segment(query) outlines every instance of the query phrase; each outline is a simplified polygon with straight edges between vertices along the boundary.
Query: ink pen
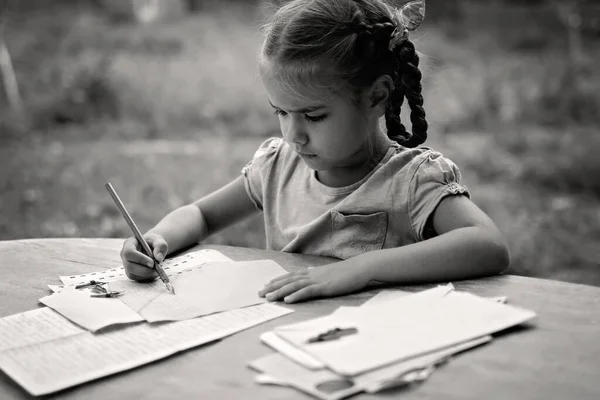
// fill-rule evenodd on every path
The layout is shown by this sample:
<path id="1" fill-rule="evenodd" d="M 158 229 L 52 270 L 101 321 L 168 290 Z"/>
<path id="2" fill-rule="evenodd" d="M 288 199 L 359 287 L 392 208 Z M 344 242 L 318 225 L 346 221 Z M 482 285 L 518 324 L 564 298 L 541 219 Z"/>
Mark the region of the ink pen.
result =
<path id="1" fill-rule="evenodd" d="M 110 183 L 106 183 L 105 186 L 133 233 L 135 237 L 142 247 L 144 253 L 154 261 L 154 267 L 160 278 L 165 284 L 167 288 L 171 293 L 175 294 L 174 289 L 170 282 L 168 277 L 160 264 L 155 258 L 151 249 L 131 217 L 114 189 Z"/>

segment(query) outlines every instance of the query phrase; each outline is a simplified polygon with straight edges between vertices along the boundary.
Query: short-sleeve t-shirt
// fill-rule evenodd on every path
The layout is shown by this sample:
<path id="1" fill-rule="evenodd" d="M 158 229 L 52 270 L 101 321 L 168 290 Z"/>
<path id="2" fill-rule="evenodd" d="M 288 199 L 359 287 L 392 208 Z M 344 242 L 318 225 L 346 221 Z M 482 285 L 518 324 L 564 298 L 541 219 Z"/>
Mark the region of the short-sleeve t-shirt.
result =
<path id="1" fill-rule="evenodd" d="M 247 194 L 258 209 L 264 212 L 267 249 L 296 253 L 308 254 L 346 259 L 368 251 L 402 246 L 424 240 L 429 237 L 428 220 L 441 200 L 448 195 L 471 195 L 461 181 L 460 171 L 452 161 L 428 147 L 406 148 L 396 143 L 391 144 L 385 155 L 375 167 L 360 181 L 345 187 L 329 187 L 319 182 L 315 171 L 309 168 L 287 143 L 282 138 L 270 138 L 262 143 L 252 159 L 242 170 Z"/>

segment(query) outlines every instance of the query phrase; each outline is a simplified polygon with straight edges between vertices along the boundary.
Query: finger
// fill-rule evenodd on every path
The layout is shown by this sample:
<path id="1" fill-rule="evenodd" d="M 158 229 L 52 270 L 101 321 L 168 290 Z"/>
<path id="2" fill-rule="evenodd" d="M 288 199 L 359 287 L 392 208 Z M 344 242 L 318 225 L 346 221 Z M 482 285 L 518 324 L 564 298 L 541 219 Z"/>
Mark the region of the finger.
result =
<path id="1" fill-rule="evenodd" d="M 294 272 L 290 272 L 279 276 L 269 281 L 268 284 L 271 284 L 280 281 L 280 280 L 288 278 L 294 275 Z"/>
<path id="2" fill-rule="evenodd" d="M 131 237 L 125 240 L 122 247 L 120 254 L 121 258 L 125 261 L 126 259 L 124 254 L 128 253 L 136 251 L 140 251 L 137 240 L 135 238 Z"/>
<path id="3" fill-rule="evenodd" d="M 276 301 L 282 299 L 287 296 L 303 288 L 312 284 L 311 280 L 305 279 L 292 282 L 284 286 L 277 290 L 266 295 L 266 299 L 270 301 Z"/>
<path id="4" fill-rule="evenodd" d="M 150 234 L 146 239 L 150 247 L 152 248 L 154 257 L 158 262 L 162 262 L 168 252 L 168 245 L 164 238 L 158 235 Z"/>
<path id="5" fill-rule="evenodd" d="M 154 268 L 154 260 L 153 260 L 133 246 L 129 246 L 126 248 L 124 248 L 122 257 L 124 262 L 128 262 L 145 266 L 148 268 Z"/>
<path id="6" fill-rule="evenodd" d="M 275 278 L 271 280 L 268 284 L 275 283 L 279 282 L 288 278 L 295 277 L 305 277 L 308 275 L 308 271 L 304 270 L 300 271 L 298 271 L 290 272 Z"/>
<path id="7" fill-rule="evenodd" d="M 138 281 L 144 281 L 153 280 L 156 278 L 157 274 L 155 270 L 151 269 L 146 266 L 129 262 L 124 265 L 126 274 L 130 279 Z"/>
<path id="8" fill-rule="evenodd" d="M 145 254 L 142 251 L 141 245 L 135 237 L 129 237 L 125 242 L 122 249 L 121 253 L 121 257 L 124 262 L 131 262 L 139 264 L 148 266 L 150 268 L 154 268 L 154 261 L 149 257 Z"/>
<path id="9" fill-rule="evenodd" d="M 261 298 L 269 293 L 273 292 L 286 285 L 301 279 L 305 279 L 305 277 L 294 275 L 287 275 L 286 277 L 272 283 L 268 284 L 262 289 L 257 293 Z"/>
<path id="10" fill-rule="evenodd" d="M 284 302 L 289 304 L 290 303 L 294 303 L 307 300 L 312 298 L 319 297 L 323 295 L 322 290 L 322 286 L 318 284 L 312 284 L 301 289 L 285 297 L 284 298 Z"/>

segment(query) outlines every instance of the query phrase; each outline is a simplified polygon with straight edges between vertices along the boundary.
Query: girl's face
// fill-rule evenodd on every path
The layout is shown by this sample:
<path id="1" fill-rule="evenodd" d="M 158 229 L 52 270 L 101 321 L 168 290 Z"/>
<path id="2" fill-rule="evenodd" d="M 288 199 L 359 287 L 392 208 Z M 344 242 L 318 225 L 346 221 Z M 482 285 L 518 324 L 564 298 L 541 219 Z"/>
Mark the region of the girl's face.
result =
<path id="1" fill-rule="evenodd" d="M 350 95 L 343 97 L 329 90 L 310 89 L 305 87 L 286 87 L 271 79 L 264 79 L 264 85 L 271 105 L 278 116 L 283 137 L 305 162 L 312 169 L 322 173 L 338 173 L 364 165 L 371 157 L 368 135 L 378 136 L 379 130 L 376 116 L 362 101 L 357 105 L 351 101 Z"/>

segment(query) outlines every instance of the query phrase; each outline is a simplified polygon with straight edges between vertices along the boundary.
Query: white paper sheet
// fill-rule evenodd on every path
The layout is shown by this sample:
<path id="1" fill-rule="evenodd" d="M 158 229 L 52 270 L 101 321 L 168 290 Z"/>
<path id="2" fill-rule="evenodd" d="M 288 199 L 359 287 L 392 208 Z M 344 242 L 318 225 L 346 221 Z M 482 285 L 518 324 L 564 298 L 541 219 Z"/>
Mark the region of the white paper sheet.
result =
<path id="1" fill-rule="evenodd" d="M 91 297 L 89 292 L 70 288 L 43 298 L 38 301 L 46 305 L 78 325 L 86 329 L 94 332 L 98 330 L 111 325 L 145 321 L 143 318 L 122 302 L 115 298 L 97 298 Z"/>
<path id="2" fill-rule="evenodd" d="M 327 369 L 308 370 L 279 353 L 273 353 L 251 362 L 247 365 L 271 378 L 269 384 L 286 382 L 285 384 L 323 400 L 337 400 L 362 392 L 362 388 L 355 384 L 352 380 L 342 377 Z"/>
<path id="3" fill-rule="evenodd" d="M 264 287 L 270 280 L 286 273 L 280 265 L 271 260 L 206 263 L 199 268 L 184 272 L 172 280 L 172 284 L 175 290 L 175 295 L 167 291 L 162 281 L 156 281 L 149 283 L 141 283 L 129 281 L 115 282 L 111 284 L 111 289 L 125 292 L 118 298 L 149 322 L 182 320 L 218 312 L 266 302 L 264 298 L 258 297 L 258 291 Z"/>
<path id="4" fill-rule="evenodd" d="M 468 293 L 448 291 L 443 287 L 433 289 L 381 303 L 376 314 L 370 307 L 342 307 L 327 318 L 323 319 L 317 324 L 311 321 L 277 328 L 273 331 L 283 338 L 317 359 L 339 374 L 349 376 L 354 376 L 376 368 L 480 337 L 491 334 L 526 321 L 534 317 L 534 312 L 494 302 Z M 349 325 L 358 329 L 358 333 L 331 341 L 312 343 L 307 343 L 308 339 L 335 327 L 345 327 Z"/>
<path id="5" fill-rule="evenodd" d="M 488 335 L 478 338 L 421 356 L 403 361 L 375 370 L 369 371 L 354 378 L 354 382 L 363 388 L 367 393 L 375 393 L 385 389 L 406 383 L 406 375 L 413 371 L 429 367 L 433 367 L 437 364 L 448 360 L 453 356 L 461 352 L 483 345 L 492 341 L 492 336 Z"/>
<path id="6" fill-rule="evenodd" d="M 183 350 L 213 341 L 275 318 L 291 313 L 292 310 L 272 304 L 263 304 L 255 306 L 229 311 L 191 320 L 154 325 L 144 323 L 96 334 L 82 330 L 52 311 L 48 312 L 26 313 L 0 320 L 0 335 L 4 342 L 10 341 L 18 329 L 25 326 L 32 332 L 48 326 L 54 326 L 53 333 L 37 335 L 36 340 L 27 339 L 15 342 L 11 348 L 5 348 L 0 354 L 0 368 L 24 388 L 32 395 L 43 395 L 151 362 Z"/>
<path id="7" fill-rule="evenodd" d="M 403 297 L 414 294 L 413 292 L 409 292 L 395 289 L 387 289 L 379 292 L 371 298 L 362 304 L 361 307 L 378 306 L 380 302 L 393 301 L 398 298 Z M 483 297 L 490 300 L 495 301 L 499 303 L 507 303 L 507 296 L 496 296 L 494 297 Z M 444 287 L 453 287 L 450 283 Z"/>
<path id="8" fill-rule="evenodd" d="M 162 264 L 164 270 L 168 277 L 172 277 L 180 274 L 182 270 L 201 265 L 208 262 L 233 261 L 228 257 L 214 249 L 204 249 L 185 254 L 177 257 L 166 259 Z M 85 284 L 92 280 L 103 282 L 124 281 L 128 280 L 123 267 L 105 270 L 84 274 L 68 276 L 60 276 L 60 280 L 67 286 L 72 286 L 81 284 Z M 50 288 L 54 291 L 63 289 L 59 284 Z"/>
<path id="9" fill-rule="evenodd" d="M 304 352 L 278 336 L 275 332 L 265 332 L 259 336 L 261 341 L 288 358 L 293 361 L 310 370 L 322 369 L 326 367 L 322 362 L 316 359 L 312 356 Z"/>

